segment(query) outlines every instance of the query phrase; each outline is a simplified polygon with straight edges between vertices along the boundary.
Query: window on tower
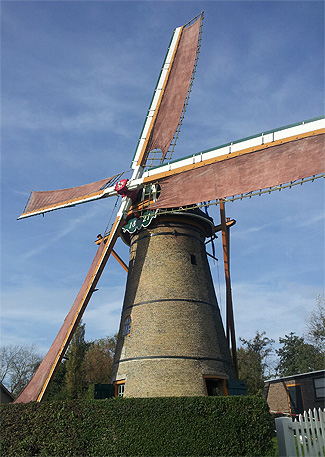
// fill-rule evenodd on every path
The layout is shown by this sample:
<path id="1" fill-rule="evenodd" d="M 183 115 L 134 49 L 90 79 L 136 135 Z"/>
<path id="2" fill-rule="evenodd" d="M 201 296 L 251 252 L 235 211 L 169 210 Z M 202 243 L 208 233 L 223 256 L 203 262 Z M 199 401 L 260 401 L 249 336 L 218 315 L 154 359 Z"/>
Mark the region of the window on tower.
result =
<path id="1" fill-rule="evenodd" d="M 117 395 L 118 397 L 122 397 L 124 396 L 124 392 L 125 384 L 119 384 L 117 387 Z"/>
<path id="2" fill-rule="evenodd" d="M 122 397 L 124 396 L 125 388 L 125 379 L 121 380 L 119 380 L 114 382 L 114 393 L 115 397 Z"/>
<path id="3" fill-rule="evenodd" d="M 192 266 L 193 265 L 197 265 L 196 258 L 194 254 L 191 254 L 190 256 Z"/>
<path id="4" fill-rule="evenodd" d="M 124 321 L 123 334 L 123 336 L 126 336 L 130 334 L 131 332 L 131 327 L 132 323 L 131 316 L 127 316 Z"/>

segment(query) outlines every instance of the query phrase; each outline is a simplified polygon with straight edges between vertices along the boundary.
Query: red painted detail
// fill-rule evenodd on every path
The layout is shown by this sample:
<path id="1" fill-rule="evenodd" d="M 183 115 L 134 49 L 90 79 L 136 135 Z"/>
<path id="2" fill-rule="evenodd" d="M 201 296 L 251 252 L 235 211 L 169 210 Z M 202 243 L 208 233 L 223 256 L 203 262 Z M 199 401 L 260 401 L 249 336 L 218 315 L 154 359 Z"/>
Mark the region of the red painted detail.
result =
<path id="1" fill-rule="evenodd" d="M 127 186 L 127 184 L 129 180 L 127 179 L 123 179 L 119 181 L 118 181 L 115 186 L 115 191 L 116 189 L 117 193 L 123 197 L 127 197 L 131 199 L 133 203 L 135 201 L 138 194 L 138 190 L 136 190 L 130 191 Z"/>
<path id="2" fill-rule="evenodd" d="M 119 181 L 118 181 L 115 186 L 115 189 L 118 193 L 119 194 L 123 196 L 123 197 L 126 196 L 127 186 L 128 179 L 123 179 Z"/>

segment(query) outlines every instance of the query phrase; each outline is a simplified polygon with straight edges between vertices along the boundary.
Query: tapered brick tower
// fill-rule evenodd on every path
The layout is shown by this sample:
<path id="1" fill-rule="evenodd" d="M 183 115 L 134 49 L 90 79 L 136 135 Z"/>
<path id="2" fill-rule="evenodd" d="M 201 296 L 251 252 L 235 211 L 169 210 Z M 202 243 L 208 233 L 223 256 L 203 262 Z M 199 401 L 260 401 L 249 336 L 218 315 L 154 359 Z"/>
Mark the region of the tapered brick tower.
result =
<path id="1" fill-rule="evenodd" d="M 193 212 L 177 213 L 158 216 L 147 229 L 140 230 L 130 237 L 130 264 L 113 369 L 112 380 L 116 387 L 116 394 L 129 397 L 184 396 L 198 396 L 210 394 L 217 389 L 223 394 L 226 388 L 225 379 L 236 378 L 234 366 L 228 349 L 210 272 L 204 243 L 206 236 L 210 236 L 213 228 L 212 220 L 199 210 Z"/>

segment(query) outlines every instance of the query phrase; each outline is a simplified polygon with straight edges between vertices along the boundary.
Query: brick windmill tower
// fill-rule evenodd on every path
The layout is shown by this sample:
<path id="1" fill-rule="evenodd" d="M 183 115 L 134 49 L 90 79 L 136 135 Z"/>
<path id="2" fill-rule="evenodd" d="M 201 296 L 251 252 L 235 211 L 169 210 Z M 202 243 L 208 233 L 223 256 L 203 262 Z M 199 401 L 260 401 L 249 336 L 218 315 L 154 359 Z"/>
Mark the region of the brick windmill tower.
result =
<path id="1" fill-rule="evenodd" d="M 194 396 L 210 394 L 218 394 L 223 395 L 228 393 L 227 380 L 237 378 L 235 367 L 231 358 L 215 294 L 205 247 L 205 239 L 214 235 L 216 229 L 211 219 L 198 209 L 172 212 L 158 215 L 149 226 L 124 237 L 130 246 L 130 257 L 128 277 L 115 358 L 113 366 L 113 379 L 116 395 L 143 397 L 150 396 Z"/>
<path id="2" fill-rule="evenodd" d="M 96 254 L 82 286 L 53 344 L 33 377 L 16 402 L 41 401 L 65 352 L 111 254 L 119 258 L 112 248 L 121 235 L 130 246 L 130 264 L 113 373 L 117 395 L 134 396 L 231 394 L 232 380 L 236 381 L 236 360 L 232 361 L 229 349 L 230 342 L 235 356 L 235 340 L 231 301 L 231 292 L 227 255 L 229 240 L 229 226 L 224 215 L 224 202 L 237 196 L 260 194 L 264 188 L 269 192 L 294 181 L 299 182 L 307 178 L 315 179 L 324 175 L 324 142 L 325 118 L 314 119 L 243 139 L 172 162 L 171 158 L 186 108 L 195 72 L 200 45 L 203 13 L 185 25 L 175 29 L 143 127 L 132 163 L 131 180 L 121 179 L 123 174 L 82 186 L 60 190 L 32 193 L 20 219 L 54 210 L 116 195 L 121 195 L 121 205 L 111 229 L 100 240 Z M 204 245 L 206 238 L 213 238 L 218 230 L 222 232 L 227 290 L 227 321 L 224 332 L 213 288 Z M 217 228 L 197 207 L 215 204 L 220 205 L 221 223 Z"/>

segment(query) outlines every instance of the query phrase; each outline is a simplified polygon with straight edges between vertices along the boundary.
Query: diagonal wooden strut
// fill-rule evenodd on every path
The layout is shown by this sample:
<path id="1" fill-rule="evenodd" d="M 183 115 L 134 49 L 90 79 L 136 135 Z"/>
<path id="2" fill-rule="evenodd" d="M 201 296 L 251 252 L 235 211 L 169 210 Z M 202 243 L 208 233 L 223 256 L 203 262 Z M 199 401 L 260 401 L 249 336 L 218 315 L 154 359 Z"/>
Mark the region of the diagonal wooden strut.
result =
<path id="1" fill-rule="evenodd" d="M 228 343 L 229 349 L 231 344 L 232 356 L 236 372 L 238 378 L 238 366 L 236 348 L 236 344 L 235 331 L 233 310 L 232 295 L 230 276 L 229 256 L 230 244 L 230 240 L 229 233 L 230 227 L 226 220 L 225 213 L 224 203 L 221 199 L 219 203 L 220 208 L 220 212 L 222 232 L 223 255 L 224 261 L 225 278 L 226 288 L 226 335 Z"/>
<path id="2" fill-rule="evenodd" d="M 111 253 L 112 255 L 124 269 L 128 274 L 128 267 L 121 257 L 120 257 L 114 249 L 112 249 Z M 98 239 L 94 242 L 98 245 L 100 245 L 103 240 L 103 237 L 100 235 L 98 235 Z M 108 238 L 108 235 L 104 237 L 104 242 L 106 243 Z"/>
<path id="3" fill-rule="evenodd" d="M 128 266 L 126 264 L 118 254 L 113 250 L 112 249 L 112 254 L 115 259 L 117 260 L 127 273 L 128 273 Z"/>

